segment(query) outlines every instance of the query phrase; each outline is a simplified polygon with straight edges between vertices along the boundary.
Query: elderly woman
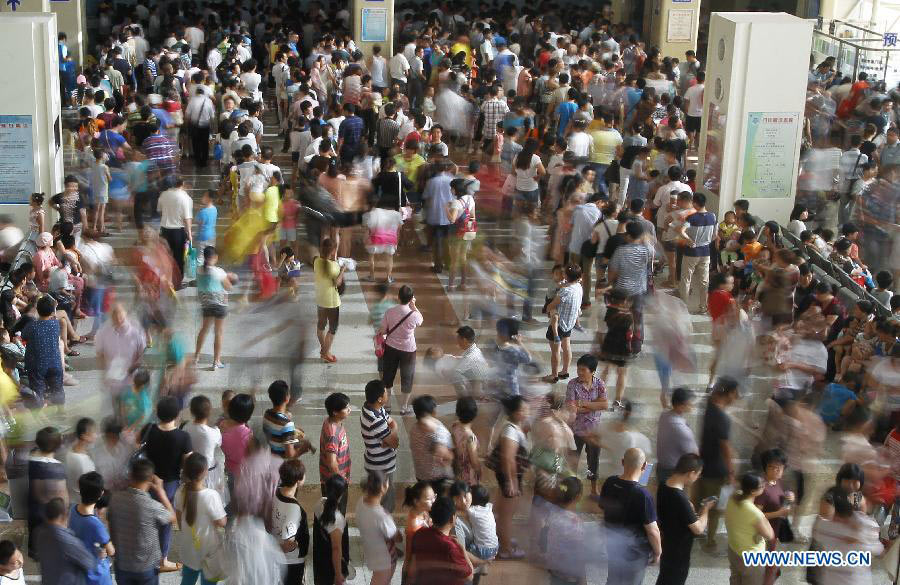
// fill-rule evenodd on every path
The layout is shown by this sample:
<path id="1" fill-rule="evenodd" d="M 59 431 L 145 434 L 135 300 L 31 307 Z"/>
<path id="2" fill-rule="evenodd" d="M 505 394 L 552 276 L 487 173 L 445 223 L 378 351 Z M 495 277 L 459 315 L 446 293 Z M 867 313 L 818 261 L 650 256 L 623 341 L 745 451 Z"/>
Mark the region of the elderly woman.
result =
<path id="1" fill-rule="evenodd" d="M 50 276 L 54 268 L 62 266 L 53 248 L 53 238 L 50 232 L 43 232 L 38 236 L 37 243 L 37 250 L 32 258 L 35 269 L 35 283 L 41 292 L 47 292 L 49 287 L 49 282 Z"/>

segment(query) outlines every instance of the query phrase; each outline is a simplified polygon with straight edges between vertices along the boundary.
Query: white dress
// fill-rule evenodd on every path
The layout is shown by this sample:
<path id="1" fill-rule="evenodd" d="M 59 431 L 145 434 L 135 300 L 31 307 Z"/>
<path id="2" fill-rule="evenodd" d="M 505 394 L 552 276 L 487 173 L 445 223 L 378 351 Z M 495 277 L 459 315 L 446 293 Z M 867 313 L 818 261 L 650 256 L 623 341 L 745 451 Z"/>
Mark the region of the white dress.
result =
<path id="1" fill-rule="evenodd" d="M 448 71 L 439 74 L 440 88 L 434 99 L 434 104 L 436 108 L 434 119 L 435 124 L 442 126 L 445 134 L 467 136 L 469 129 L 469 121 L 471 114 L 471 104 L 455 91 L 459 84 L 455 74 Z"/>

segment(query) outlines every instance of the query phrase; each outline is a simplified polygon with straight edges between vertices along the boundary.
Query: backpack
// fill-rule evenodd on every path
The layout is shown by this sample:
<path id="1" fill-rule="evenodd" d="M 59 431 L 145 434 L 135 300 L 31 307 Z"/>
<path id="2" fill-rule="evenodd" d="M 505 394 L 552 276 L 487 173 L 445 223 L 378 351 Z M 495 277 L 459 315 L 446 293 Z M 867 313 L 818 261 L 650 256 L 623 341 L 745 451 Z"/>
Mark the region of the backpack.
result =
<path id="1" fill-rule="evenodd" d="M 456 235 L 464 240 L 469 241 L 474 240 L 477 232 L 477 220 L 472 209 L 470 210 L 469 206 L 465 204 L 463 199 L 463 209 L 461 214 L 455 223 L 456 227 Z"/>

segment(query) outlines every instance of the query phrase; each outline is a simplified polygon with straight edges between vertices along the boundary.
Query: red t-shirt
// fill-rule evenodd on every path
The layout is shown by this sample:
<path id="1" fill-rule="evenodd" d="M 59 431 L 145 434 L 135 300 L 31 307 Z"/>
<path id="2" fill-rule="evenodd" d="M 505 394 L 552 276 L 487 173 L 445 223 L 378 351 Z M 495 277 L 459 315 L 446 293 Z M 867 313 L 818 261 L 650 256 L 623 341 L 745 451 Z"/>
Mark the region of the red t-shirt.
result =
<path id="1" fill-rule="evenodd" d="M 335 454 L 340 475 L 349 481 L 350 477 L 351 465 L 349 446 L 346 430 L 342 424 L 332 423 L 326 418 L 323 424 L 320 436 L 320 476 L 323 483 L 332 473 L 330 469 L 326 464 L 326 455 Z"/>
<path id="2" fill-rule="evenodd" d="M 464 551 L 456 539 L 444 534 L 434 527 L 428 527 L 417 530 L 413 536 L 411 551 L 415 559 L 415 566 L 416 570 L 415 583 L 433 585 L 463 585 L 471 574 Z"/>
<path id="3" fill-rule="evenodd" d="M 723 290 L 718 289 L 709 293 L 707 305 L 709 313 L 714 321 L 718 320 L 727 310 L 734 301 L 734 299 L 731 293 Z"/>

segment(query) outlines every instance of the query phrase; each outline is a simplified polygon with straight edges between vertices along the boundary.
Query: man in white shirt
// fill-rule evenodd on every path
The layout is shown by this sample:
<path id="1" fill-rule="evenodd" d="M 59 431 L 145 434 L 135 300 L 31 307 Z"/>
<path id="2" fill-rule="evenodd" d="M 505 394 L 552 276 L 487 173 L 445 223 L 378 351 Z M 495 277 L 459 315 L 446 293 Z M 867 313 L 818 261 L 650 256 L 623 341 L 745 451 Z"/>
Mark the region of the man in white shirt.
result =
<path id="1" fill-rule="evenodd" d="M 573 153 L 575 157 L 575 164 L 580 165 L 588 162 L 593 145 L 593 137 L 585 131 L 587 123 L 583 120 L 578 120 L 573 123 L 573 133 L 568 137 L 567 144 L 567 150 Z"/>
<path id="2" fill-rule="evenodd" d="M 193 203 L 190 197 L 184 189 L 184 181 L 181 177 L 174 179 L 174 187 L 167 189 L 161 193 L 157 203 L 157 211 L 161 214 L 160 227 L 160 236 L 168 243 L 173 255 L 175 265 L 172 282 L 176 290 L 180 290 L 184 269 L 184 248 L 192 242 L 192 236 L 191 225 L 193 213 Z"/>
<path id="3" fill-rule="evenodd" d="M 211 100 L 200 86 L 196 90 L 196 94 L 189 100 L 184 117 L 189 129 L 192 151 L 197 167 L 202 168 L 206 167 L 208 163 L 210 125 L 215 113 L 215 109 Z"/>
<path id="4" fill-rule="evenodd" d="M 699 135 L 701 127 L 701 123 L 703 112 L 703 97 L 705 86 L 705 72 L 699 71 L 696 75 L 696 84 L 690 87 L 685 91 L 684 96 L 686 117 L 685 128 L 689 138 L 689 146 L 693 148 L 698 146 Z"/>
<path id="5" fill-rule="evenodd" d="M 391 59 L 389 63 L 389 70 L 392 84 L 398 84 L 402 93 L 406 93 L 407 89 L 407 75 L 410 69 L 410 65 L 408 60 L 402 52 L 398 51 Z"/>
<path id="6" fill-rule="evenodd" d="M 200 53 L 200 49 L 205 41 L 205 34 L 202 28 L 203 24 L 202 18 L 198 18 L 194 26 L 190 26 L 185 29 L 184 37 L 190 45 L 192 55 L 196 55 Z"/>
<path id="7" fill-rule="evenodd" d="M 683 172 L 680 166 L 675 165 L 669 168 L 668 173 L 669 182 L 658 188 L 653 199 L 652 208 L 657 210 L 665 205 L 669 203 L 669 197 L 672 192 L 680 193 L 685 191 L 692 192 L 690 186 L 682 182 Z"/>

